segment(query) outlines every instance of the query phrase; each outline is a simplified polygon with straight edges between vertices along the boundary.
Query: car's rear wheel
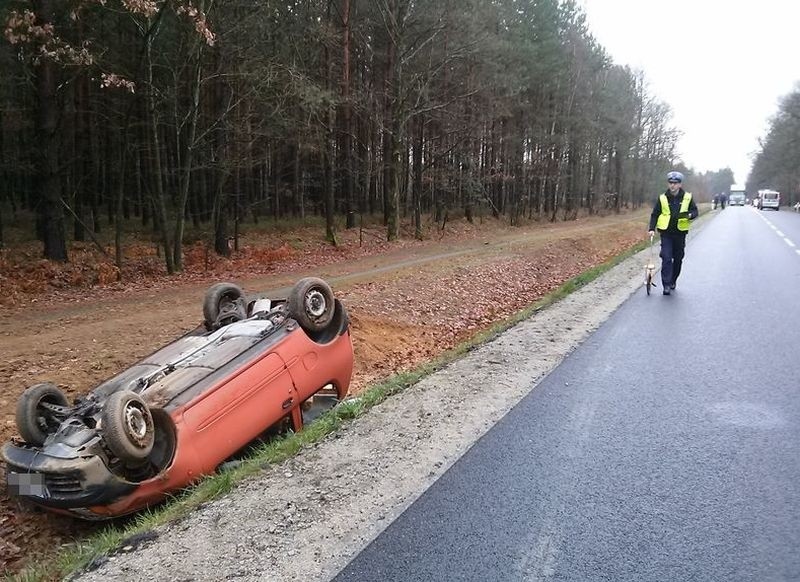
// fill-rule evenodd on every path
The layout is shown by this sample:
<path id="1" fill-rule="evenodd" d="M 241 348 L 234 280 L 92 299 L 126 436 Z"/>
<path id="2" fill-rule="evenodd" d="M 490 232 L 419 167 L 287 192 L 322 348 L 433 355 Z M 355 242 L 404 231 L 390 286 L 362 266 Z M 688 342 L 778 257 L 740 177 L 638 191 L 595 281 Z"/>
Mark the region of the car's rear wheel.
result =
<path id="1" fill-rule="evenodd" d="M 127 390 L 123 390 L 111 394 L 106 401 L 102 413 L 101 428 L 104 440 L 109 450 L 124 462 L 135 462 L 145 460 L 152 450 L 154 442 L 154 424 L 152 414 L 143 399 L 136 393 Z"/>
<path id="2" fill-rule="evenodd" d="M 227 283 L 223 282 L 211 286 L 207 291 L 204 298 L 203 307 L 203 312 L 206 328 L 210 330 L 215 327 L 219 327 L 239 318 L 242 314 L 238 313 L 237 304 L 240 299 L 244 298 L 244 292 L 240 287 L 232 283 Z M 226 321 L 226 313 L 229 317 L 230 321 Z M 220 319 L 221 313 L 223 317 Z"/>
<path id="3" fill-rule="evenodd" d="M 27 443 L 37 446 L 43 445 L 47 437 L 56 431 L 65 415 L 57 409 L 70 406 L 67 398 L 57 386 L 51 383 L 40 383 L 30 387 L 25 390 L 18 401 L 16 411 L 16 423 L 19 433 Z"/>
<path id="4" fill-rule="evenodd" d="M 334 309 L 334 298 L 333 293 L 329 285 L 320 278 L 308 277 L 298 281 L 292 289 L 287 300 L 289 315 L 296 320 L 304 330 L 310 333 L 318 332 L 326 328 L 333 319 Z"/>

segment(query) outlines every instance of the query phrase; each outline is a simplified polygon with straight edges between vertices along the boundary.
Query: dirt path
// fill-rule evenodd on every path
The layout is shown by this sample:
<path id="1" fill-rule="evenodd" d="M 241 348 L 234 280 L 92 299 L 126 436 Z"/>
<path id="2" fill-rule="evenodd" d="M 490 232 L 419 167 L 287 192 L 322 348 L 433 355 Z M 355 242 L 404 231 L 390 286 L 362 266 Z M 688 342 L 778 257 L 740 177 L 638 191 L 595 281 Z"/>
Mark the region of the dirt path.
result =
<path id="1" fill-rule="evenodd" d="M 413 367 L 542 297 L 570 278 L 642 239 L 645 221 L 643 213 L 625 216 L 508 230 L 475 230 L 465 236 L 394 248 L 348 260 L 332 261 L 315 269 L 278 270 L 268 277 L 235 278 L 247 291 L 285 293 L 296 279 L 309 273 L 327 278 L 352 313 L 356 364 L 351 392 L 356 393 L 373 380 Z M 215 279 L 170 288 L 170 281 L 141 290 L 112 293 L 102 290 L 39 298 L 23 308 L 7 310 L 0 317 L 0 425 L 0 441 L 6 441 L 15 434 L 13 412 L 17 398 L 26 386 L 39 381 L 55 381 L 70 395 L 79 394 L 199 323 L 202 294 Z M 0 563 L 12 572 L 28 558 L 88 533 L 94 526 L 20 507 L 4 496 L 0 500 Z"/>

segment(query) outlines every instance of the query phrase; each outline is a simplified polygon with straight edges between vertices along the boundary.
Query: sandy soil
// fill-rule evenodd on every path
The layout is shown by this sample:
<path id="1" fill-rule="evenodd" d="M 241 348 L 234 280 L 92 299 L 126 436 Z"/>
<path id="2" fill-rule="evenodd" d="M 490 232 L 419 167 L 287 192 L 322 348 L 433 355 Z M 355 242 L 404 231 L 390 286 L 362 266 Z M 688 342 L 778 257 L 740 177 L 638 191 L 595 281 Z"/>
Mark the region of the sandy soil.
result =
<path id="1" fill-rule="evenodd" d="M 630 282 L 641 265 L 618 274 L 604 293 L 597 316 L 587 317 L 588 303 L 569 316 L 560 315 L 543 330 L 529 332 L 543 341 L 527 353 L 539 353 L 518 368 L 526 379 L 509 377 L 505 398 L 483 404 L 480 378 L 471 383 L 429 379 L 347 428 L 345 433 L 250 482 L 234 493 L 157 536 L 190 545 L 209 520 L 222 528 L 252 521 L 267 529 L 227 554 L 267 552 L 260 566 L 223 566 L 207 579 L 223 579 L 242 574 L 251 579 L 323 579 L 434 479 L 538 379 L 639 284 Z M 326 278 L 352 314 L 356 365 L 350 394 L 356 394 L 371 382 L 423 362 L 534 301 L 572 277 L 643 239 L 645 218 L 639 213 L 629 216 L 585 219 L 572 223 L 501 230 L 476 227 L 449 238 L 412 245 L 396 245 L 326 263 L 311 271 L 291 264 L 266 276 L 233 279 L 248 291 L 280 294 L 299 277 L 312 274 Z M 15 435 L 13 415 L 16 400 L 26 386 L 39 381 L 54 381 L 73 396 L 84 391 L 198 323 L 202 293 L 217 278 L 175 285 L 168 282 L 111 294 L 102 290 L 38 297 L 0 314 L 0 441 Z M 98 527 L 27 508 L 5 497 L 0 498 L 0 562 L 9 572 L 18 569 L 28 559 L 86 535 Z M 511 356 L 493 344 L 488 355 L 470 356 L 468 370 L 443 372 L 456 378 L 488 371 Z M 134 579 L 149 569 L 114 558 L 107 565 L 119 564 L 120 570 L 93 574 Z M 331 523 L 323 547 L 294 537 L 299 532 L 313 533 L 323 523 Z M 375 475 L 399 476 L 408 487 L 397 489 L 397 478 L 385 483 L 373 482 Z M 179 563 L 184 550 L 173 544 L 163 551 Z M 263 491 L 293 490 L 289 500 Z M 332 555 L 328 542 L 345 544 Z M 369 497 L 356 502 L 350 498 L 354 491 Z M 164 567 L 179 567 L 163 556 Z M 185 579 L 204 579 L 195 572 Z M 210 549 L 206 560 L 218 560 Z"/>

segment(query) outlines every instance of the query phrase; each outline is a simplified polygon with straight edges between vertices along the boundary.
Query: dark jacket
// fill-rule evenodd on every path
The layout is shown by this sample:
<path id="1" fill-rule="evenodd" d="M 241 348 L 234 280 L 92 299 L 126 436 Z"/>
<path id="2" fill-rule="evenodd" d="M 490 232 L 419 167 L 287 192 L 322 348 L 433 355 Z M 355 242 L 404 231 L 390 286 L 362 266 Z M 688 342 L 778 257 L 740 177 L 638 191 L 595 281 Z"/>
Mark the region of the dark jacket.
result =
<path id="1" fill-rule="evenodd" d="M 667 189 L 665 193 L 667 197 L 670 209 L 670 220 L 669 225 L 665 232 L 671 234 L 685 234 L 685 232 L 677 229 L 677 222 L 679 217 L 680 207 L 685 191 L 681 188 L 674 195 Z M 660 196 L 656 198 L 650 218 L 649 230 L 655 230 L 656 224 L 661 212 Z M 696 218 L 699 213 L 693 196 L 689 205 L 689 219 L 692 220 Z"/>

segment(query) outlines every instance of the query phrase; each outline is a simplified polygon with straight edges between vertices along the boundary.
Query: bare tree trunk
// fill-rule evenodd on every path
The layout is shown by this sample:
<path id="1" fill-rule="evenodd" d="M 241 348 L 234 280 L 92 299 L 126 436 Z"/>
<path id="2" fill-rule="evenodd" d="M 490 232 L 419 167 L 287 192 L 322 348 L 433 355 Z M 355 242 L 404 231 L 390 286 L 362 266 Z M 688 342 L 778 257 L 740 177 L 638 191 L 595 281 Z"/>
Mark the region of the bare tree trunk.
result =
<path id="1" fill-rule="evenodd" d="M 76 80 L 75 89 L 75 151 L 77 155 L 76 165 L 78 170 L 75 177 L 73 208 L 74 213 L 73 222 L 73 237 L 75 241 L 86 241 L 85 215 L 84 208 L 86 198 L 85 194 L 91 173 L 89 168 L 91 163 L 90 158 L 91 154 L 88 139 L 88 124 L 87 120 L 88 98 L 87 76 L 82 75 Z"/>
<path id="2" fill-rule="evenodd" d="M 416 142 L 413 151 L 413 173 L 412 204 L 414 231 L 415 239 L 422 240 L 423 236 L 421 221 L 421 206 L 423 175 L 423 167 L 422 169 L 423 160 L 424 132 L 425 120 L 423 115 L 418 115 L 417 120 L 417 131 Z"/>
<path id="3" fill-rule="evenodd" d="M 352 105 L 350 97 L 350 42 L 351 0 L 343 0 L 341 11 L 342 15 L 343 41 L 342 86 L 343 127 L 342 152 L 345 177 L 344 184 L 345 198 L 346 229 L 355 227 L 355 216 L 354 193 L 355 188 L 353 155 L 352 146 L 353 127 L 352 116 Z"/>
<path id="4" fill-rule="evenodd" d="M 383 199 L 384 225 L 388 226 L 393 185 L 392 173 L 393 173 L 392 161 L 394 157 L 393 142 L 391 133 L 393 114 L 392 77 L 394 54 L 393 40 L 387 30 L 386 41 L 386 57 L 384 73 L 384 124 L 382 133 Z M 392 240 L 391 231 L 387 237 Z"/>
<path id="5" fill-rule="evenodd" d="M 330 129 L 325 132 L 326 151 L 323 157 L 325 166 L 324 171 L 325 174 L 324 207 L 326 227 L 326 240 L 336 247 L 337 245 L 334 215 L 335 193 L 334 146 L 335 140 L 334 131 Z M 328 113 L 328 120 L 329 128 L 333 128 L 335 121 L 334 107 L 330 107 Z"/>
<path id="6" fill-rule="evenodd" d="M 102 199 L 107 192 L 107 179 L 109 160 L 109 153 L 106 145 L 110 131 L 107 126 L 103 129 L 99 125 L 97 116 L 93 116 L 91 126 L 90 141 L 92 153 L 92 157 L 95 161 L 92 177 L 92 191 L 90 199 L 90 208 L 92 229 L 95 234 L 101 233 L 102 224 L 100 220 Z M 106 95 L 100 95 L 101 107 L 105 104 Z"/>
<path id="7" fill-rule="evenodd" d="M 334 221 L 335 183 L 334 159 L 335 153 L 335 110 L 333 104 L 328 104 L 327 127 L 324 131 L 325 149 L 323 157 L 325 166 L 325 184 L 324 199 L 326 230 L 326 240 L 335 246 L 337 245 Z M 327 84 L 328 88 L 332 90 L 334 86 L 333 75 L 333 61 L 330 49 L 326 47 L 325 52 Z M 327 9 L 328 23 L 331 24 L 331 9 L 332 0 L 329 0 Z"/>
<path id="8" fill-rule="evenodd" d="M 464 216 L 471 225 L 474 221 L 474 198 L 475 194 L 474 190 L 475 186 L 474 178 L 475 174 L 475 160 L 473 156 L 473 149 L 475 141 L 473 118 L 473 113 L 472 100 L 468 98 L 465 102 L 464 118 L 467 125 L 467 134 L 462 165 L 466 164 L 464 178 L 462 182 L 462 201 L 464 212 Z M 468 87 L 472 86 L 473 66 L 470 64 L 467 76 L 468 78 Z"/>
<path id="9" fill-rule="evenodd" d="M 577 207 L 575 197 L 578 190 L 578 171 L 579 161 L 577 152 L 575 146 L 569 146 L 566 154 L 567 158 L 567 171 L 565 193 L 564 220 L 574 220 L 577 216 Z"/>
<path id="10" fill-rule="evenodd" d="M 216 174 L 217 180 L 212 217 L 214 228 L 214 249 L 217 254 L 227 257 L 231 255 L 228 243 L 227 210 L 227 206 L 225 202 L 227 198 L 224 192 L 227 176 L 224 172 L 218 171 Z"/>
<path id="11" fill-rule="evenodd" d="M 622 194 L 621 190 L 622 184 L 622 159 L 619 146 L 618 144 L 614 151 L 614 159 L 615 173 L 614 184 L 615 192 L 614 209 L 616 213 L 620 213 L 621 209 L 621 204 Z"/>
<path id="12" fill-rule="evenodd" d="M 183 268 L 182 255 L 182 243 L 185 225 L 185 216 L 190 187 L 192 168 L 194 159 L 195 139 L 200 107 L 200 88 L 202 67 L 203 41 L 198 41 L 194 71 L 192 90 L 191 110 L 189 115 L 188 134 L 186 141 L 186 149 L 182 159 L 183 166 L 181 176 L 181 191 L 176 210 L 176 219 L 174 237 L 174 256 L 173 261 L 175 269 L 180 272 Z M 204 2 L 200 2 L 200 9 L 204 10 Z"/>
<path id="13" fill-rule="evenodd" d="M 152 30 L 159 25 L 155 23 L 151 25 L 151 32 L 147 34 L 145 51 L 146 57 L 146 97 L 148 120 L 150 135 L 151 158 L 153 166 L 153 181 L 154 210 L 157 226 L 160 231 L 167 273 L 171 275 L 175 273 L 174 257 L 170 243 L 169 237 L 167 209 L 163 185 L 163 179 L 161 157 L 161 148 L 158 129 L 158 123 L 153 83 L 152 43 L 154 36 Z M 163 13 L 163 9 L 156 18 L 159 19 Z"/>
<path id="14" fill-rule="evenodd" d="M 214 249 L 217 254 L 226 257 L 230 256 L 230 248 L 228 244 L 228 208 L 225 187 L 228 176 L 228 172 L 225 166 L 228 158 L 227 133 L 220 124 L 213 131 L 212 138 L 213 157 L 215 161 L 215 169 L 213 177 L 209 180 L 213 194 L 211 218 L 214 230 L 213 239 Z M 226 85 L 221 78 L 215 78 L 213 82 L 213 96 L 211 106 L 213 118 L 220 118 L 225 110 L 226 92 L 225 94 Z M 224 70 L 225 61 L 222 47 L 217 46 L 213 51 L 214 66 L 215 70 Z"/>
<path id="15" fill-rule="evenodd" d="M 384 160 L 384 194 L 385 214 L 387 229 L 387 241 L 396 240 L 399 236 L 399 198 L 398 185 L 400 134 L 402 126 L 398 98 L 399 94 L 400 68 L 397 52 L 397 44 L 399 33 L 397 28 L 400 18 L 399 0 L 387 0 L 387 5 L 389 14 L 387 19 L 385 77 L 384 79 L 385 103 Z"/>
<path id="16" fill-rule="evenodd" d="M 37 100 L 36 105 L 37 173 L 40 201 L 38 215 L 44 249 L 43 256 L 47 259 L 64 262 L 68 262 L 63 211 L 61 201 L 61 184 L 59 176 L 59 147 L 56 133 L 58 120 L 58 105 L 56 95 L 57 88 L 55 63 L 47 56 L 41 58 L 36 69 L 36 88 Z M 48 27 L 52 25 L 54 5 L 52 0 L 34 0 L 33 4 L 37 26 Z"/>
<path id="17" fill-rule="evenodd" d="M 118 160 L 118 177 L 117 190 L 115 198 L 115 262 L 118 269 L 118 277 L 121 281 L 124 258 L 122 238 L 123 208 L 126 175 L 128 140 L 128 119 L 123 130 L 123 137 L 119 145 Z"/>

